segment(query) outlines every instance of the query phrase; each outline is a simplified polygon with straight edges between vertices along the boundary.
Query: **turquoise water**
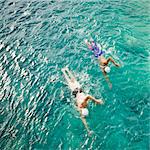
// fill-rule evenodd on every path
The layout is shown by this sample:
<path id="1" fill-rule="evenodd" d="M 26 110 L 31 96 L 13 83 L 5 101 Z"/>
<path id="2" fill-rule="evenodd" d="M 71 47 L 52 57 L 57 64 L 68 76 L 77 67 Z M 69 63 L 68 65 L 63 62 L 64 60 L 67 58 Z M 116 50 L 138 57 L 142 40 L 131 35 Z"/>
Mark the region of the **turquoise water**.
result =
<path id="1" fill-rule="evenodd" d="M 149 150 L 150 122 L 150 92 L 149 88 L 150 82 L 150 28 L 149 24 L 150 20 L 150 5 L 148 0 L 121 0 L 123 1 L 115 0 L 87 0 L 65 1 L 61 0 L 47 1 L 29 1 L 25 0 L 16 2 L 0 0 L 0 101 L 1 112 L 0 119 L 0 149 L 9 150 L 26 150 L 30 149 L 39 150 L 53 150 L 57 149 L 68 150 Z M 89 104 L 90 116 L 86 119 L 90 128 L 94 133 L 90 138 L 86 131 L 73 104 L 74 99 L 69 90 L 61 71 L 61 68 L 67 65 L 72 70 L 76 77 L 83 86 L 84 90 L 97 98 L 102 98 L 106 103 L 102 106 L 96 106 L 92 103 Z M 97 61 L 84 43 L 84 39 L 92 37 L 107 50 L 108 56 L 112 56 L 115 60 L 121 64 L 121 68 L 119 69 L 112 66 L 111 72 L 109 76 L 114 87 L 110 90 L 101 72 Z"/>

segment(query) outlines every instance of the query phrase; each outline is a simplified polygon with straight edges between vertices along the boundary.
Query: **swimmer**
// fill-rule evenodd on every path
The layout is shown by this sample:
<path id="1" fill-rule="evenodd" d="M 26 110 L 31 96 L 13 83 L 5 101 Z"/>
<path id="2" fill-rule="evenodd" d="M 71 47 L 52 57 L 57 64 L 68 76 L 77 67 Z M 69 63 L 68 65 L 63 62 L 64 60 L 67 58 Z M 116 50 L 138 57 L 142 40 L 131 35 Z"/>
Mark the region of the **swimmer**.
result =
<path id="1" fill-rule="evenodd" d="M 109 62 L 112 62 L 116 67 L 120 67 L 120 65 L 115 62 L 111 57 L 107 58 L 104 57 L 105 51 L 103 51 L 101 46 L 96 44 L 93 39 L 89 40 L 92 42 L 88 42 L 88 40 L 85 40 L 85 42 L 88 47 L 92 52 L 93 50 L 94 55 L 98 60 L 100 64 L 100 67 L 105 78 L 108 83 L 110 88 L 112 88 L 112 85 L 107 75 L 110 71 L 110 67 L 108 66 Z"/>
<path id="2" fill-rule="evenodd" d="M 91 100 L 97 104 L 103 104 L 103 101 L 102 100 L 98 100 L 90 95 L 89 94 L 85 94 L 82 89 L 80 84 L 79 83 L 75 78 L 72 73 L 71 73 L 67 67 L 66 67 L 62 69 L 62 71 L 66 80 L 67 80 L 68 85 L 70 88 L 72 92 L 72 93 L 76 99 L 76 105 L 77 109 L 80 113 L 80 116 L 83 123 L 88 132 L 89 135 L 93 134 L 91 133 L 93 132 L 89 130 L 86 120 L 87 115 L 88 117 L 89 112 L 87 108 L 88 104 L 89 101 Z"/>

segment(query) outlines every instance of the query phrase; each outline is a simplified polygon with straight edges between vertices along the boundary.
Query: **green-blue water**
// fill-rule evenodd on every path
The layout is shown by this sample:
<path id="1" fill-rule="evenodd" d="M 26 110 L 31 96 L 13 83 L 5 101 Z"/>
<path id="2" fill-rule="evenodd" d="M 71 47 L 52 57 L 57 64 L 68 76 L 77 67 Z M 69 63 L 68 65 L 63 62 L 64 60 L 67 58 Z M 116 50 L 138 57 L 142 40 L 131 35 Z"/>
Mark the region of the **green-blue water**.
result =
<path id="1" fill-rule="evenodd" d="M 20 1 L 0 0 L 0 101 L 0 149 L 9 150 L 54 150 L 58 149 L 67 150 L 149 150 L 150 123 L 150 56 L 150 4 L 149 0 L 72 0 L 68 1 L 58 0 L 32 1 L 24 0 Z M 76 77 L 83 86 L 84 90 L 97 98 L 102 98 L 106 103 L 102 106 L 96 106 L 92 103 L 89 104 L 90 116 L 86 119 L 90 128 L 95 133 L 89 138 L 86 131 L 72 102 L 74 99 L 69 90 L 61 71 L 61 68 L 67 65 L 73 71 Z M 87 48 L 83 40 L 92 37 L 106 49 L 110 56 L 111 56 L 123 66 L 119 69 L 112 66 L 109 76 L 113 85 L 112 90 L 110 90 L 99 68 L 98 62 Z"/>

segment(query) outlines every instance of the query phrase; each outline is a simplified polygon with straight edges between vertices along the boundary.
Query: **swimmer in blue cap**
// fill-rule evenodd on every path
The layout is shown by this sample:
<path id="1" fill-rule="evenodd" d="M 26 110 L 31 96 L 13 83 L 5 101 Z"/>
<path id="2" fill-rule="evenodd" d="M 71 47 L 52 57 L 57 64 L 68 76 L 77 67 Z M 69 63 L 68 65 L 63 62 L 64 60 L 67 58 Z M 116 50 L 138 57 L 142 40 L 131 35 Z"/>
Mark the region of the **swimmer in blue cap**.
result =
<path id="1" fill-rule="evenodd" d="M 111 62 L 117 67 L 121 66 L 115 62 L 111 57 L 107 58 L 107 59 L 104 57 L 105 51 L 102 50 L 101 46 L 96 44 L 92 38 L 89 43 L 88 40 L 85 40 L 85 42 L 89 49 L 93 52 L 95 57 L 99 60 L 100 66 L 101 69 L 105 78 L 108 83 L 110 88 L 112 88 L 112 85 L 107 75 L 110 71 L 110 67 L 108 66 L 109 62 Z"/>
<path id="2" fill-rule="evenodd" d="M 81 119 L 84 125 L 87 130 L 89 135 L 92 133 L 89 129 L 85 118 L 89 115 L 89 112 L 87 108 L 88 104 L 89 101 L 91 100 L 95 102 L 97 104 L 103 104 L 103 101 L 102 100 L 98 100 L 90 95 L 89 94 L 85 94 L 82 89 L 80 84 L 79 83 L 75 78 L 72 73 L 71 73 L 67 67 L 66 67 L 62 69 L 62 71 L 67 82 L 72 92 L 72 93 L 76 99 L 76 103 L 77 109 L 80 113 Z"/>

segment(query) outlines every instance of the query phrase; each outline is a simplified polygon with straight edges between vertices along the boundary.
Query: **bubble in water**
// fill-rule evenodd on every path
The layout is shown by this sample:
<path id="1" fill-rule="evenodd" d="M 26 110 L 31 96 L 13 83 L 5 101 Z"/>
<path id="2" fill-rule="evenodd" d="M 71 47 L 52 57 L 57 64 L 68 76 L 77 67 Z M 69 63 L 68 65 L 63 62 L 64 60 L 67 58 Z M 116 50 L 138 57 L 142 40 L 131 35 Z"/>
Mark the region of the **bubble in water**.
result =
<path id="1" fill-rule="evenodd" d="M 80 29 L 77 31 L 81 34 L 85 33 L 84 32 L 84 29 L 82 29 L 84 28 Z"/>
<path id="2" fill-rule="evenodd" d="M 25 11 L 23 15 L 26 16 L 32 14 L 28 11 Z"/>
<path id="3" fill-rule="evenodd" d="M 13 59 L 14 58 L 16 57 L 15 51 L 13 51 L 11 55 Z"/>
<path id="4" fill-rule="evenodd" d="M 3 42 L 1 45 L 0 43 L 0 51 L 4 46 Z"/>
<path id="5" fill-rule="evenodd" d="M 14 30 L 15 26 L 13 25 L 10 26 L 10 31 L 12 32 Z"/>
<path id="6" fill-rule="evenodd" d="M 25 57 L 22 56 L 20 59 L 21 62 L 24 62 L 25 61 Z"/>
<path id="7" fill-rule="evenodd" d="M 48 58 L 46 57 L 45 56 L 44 61 L 47 65 L 48 63 Z"/>
<path id="8" fill-rule="evenodd" d="M 10 49 L 10 47 L 8 45 L 6 48 L 7 53 Z"/>

